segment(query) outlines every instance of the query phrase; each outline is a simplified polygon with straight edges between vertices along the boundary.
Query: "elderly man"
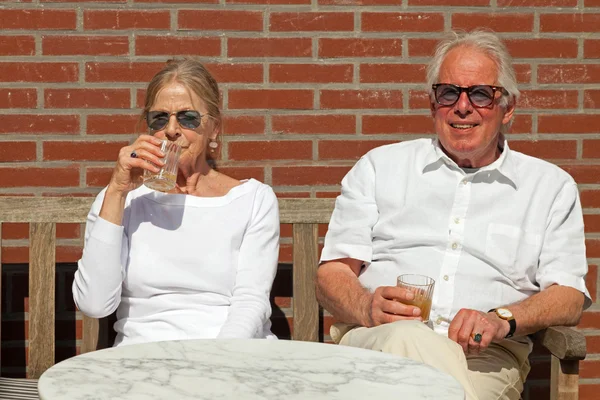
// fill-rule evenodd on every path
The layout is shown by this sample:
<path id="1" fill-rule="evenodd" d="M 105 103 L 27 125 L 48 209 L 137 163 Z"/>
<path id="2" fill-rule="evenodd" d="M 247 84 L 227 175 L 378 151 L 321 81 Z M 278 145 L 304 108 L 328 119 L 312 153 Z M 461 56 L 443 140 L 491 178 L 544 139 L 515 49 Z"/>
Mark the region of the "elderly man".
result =
<path id="1" fill-rule="evenodd" d="M 577 325 L 583 310 L 591 301 L 583 280 L 587 271 L 582 213 L 576 183 L 566 172 L 547 162 L 510 150 L 504 135 L 511 124 L 518 94 L 511 58 L 502 42 L 493 33 L 478 31 L 459 35 L 440 43 L 428 68 L 428 86 L 436 139 L 420 139 L 376 148 L 362 157 L 342 181 L 342 187 L 329 227 L 317 275 L 317 295 L 320 303 L 340 322 L 332 327 L 331 336 L 337 343 L 403 355 L 427 363 L 454 376 L 464 387 L 468 399 L 519 399 L 529 368 L 530 340 L 526 335 L 553 325 Z M 421 321 L 421 309 L 410 304 L 413 294 L 395 284 L 400 274 L 424 274 L 436 280 L 430 319 L 433 330 Z"/>

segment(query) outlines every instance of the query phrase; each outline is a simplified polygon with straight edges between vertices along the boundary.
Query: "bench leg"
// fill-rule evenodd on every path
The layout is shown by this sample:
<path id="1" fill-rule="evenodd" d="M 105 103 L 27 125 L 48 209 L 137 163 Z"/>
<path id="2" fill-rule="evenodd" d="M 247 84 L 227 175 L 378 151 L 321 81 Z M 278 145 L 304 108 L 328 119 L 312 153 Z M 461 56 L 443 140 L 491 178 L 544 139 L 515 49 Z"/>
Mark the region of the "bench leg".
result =
<path id="1" fill-rule="evenodd" d="M 553 355 L 551 357 L 551 400 L 578 400 L 579 378 L 579 360 L 561 360 Z"/>

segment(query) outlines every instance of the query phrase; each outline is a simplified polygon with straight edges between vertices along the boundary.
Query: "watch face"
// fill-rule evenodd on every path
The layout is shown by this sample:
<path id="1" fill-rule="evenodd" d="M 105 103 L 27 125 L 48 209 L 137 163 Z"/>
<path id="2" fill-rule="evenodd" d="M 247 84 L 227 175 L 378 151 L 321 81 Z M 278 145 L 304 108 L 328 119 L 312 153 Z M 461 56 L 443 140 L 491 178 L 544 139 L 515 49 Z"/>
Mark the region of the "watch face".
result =
<path id="1" fill-rule="evenodd" d="M 514 317 L 513 316 L 510 310 L 503 308 L 499 308 L 498 307 L 497 312 L 501 317 L 506 319 L 510 318 Z"/>

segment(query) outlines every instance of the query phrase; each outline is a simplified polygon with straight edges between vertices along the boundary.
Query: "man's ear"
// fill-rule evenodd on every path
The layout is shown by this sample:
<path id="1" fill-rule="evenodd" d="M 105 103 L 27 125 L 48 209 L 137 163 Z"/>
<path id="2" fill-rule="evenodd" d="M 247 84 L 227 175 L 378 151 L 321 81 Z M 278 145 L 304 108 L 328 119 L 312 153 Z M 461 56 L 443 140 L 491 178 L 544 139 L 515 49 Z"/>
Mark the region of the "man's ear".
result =
<path id="1" fill-rule="evenodd" d="M 508 104 L 504 113 L 502 123 L 505 125 L 509 123 L 513 117 L 514 112 L 516 107 L 516 98 L 513 96 L 511 100 Z"/>

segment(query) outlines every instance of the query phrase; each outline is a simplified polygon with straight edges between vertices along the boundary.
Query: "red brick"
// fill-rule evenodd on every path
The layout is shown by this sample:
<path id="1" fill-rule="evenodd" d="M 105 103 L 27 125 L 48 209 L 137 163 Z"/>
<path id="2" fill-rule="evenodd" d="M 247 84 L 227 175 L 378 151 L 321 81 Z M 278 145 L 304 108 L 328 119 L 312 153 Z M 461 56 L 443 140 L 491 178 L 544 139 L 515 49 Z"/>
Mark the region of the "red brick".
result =
<path id="1" fill-rule="evenodd" d="M 307 57 L 311 56 L 312 50 L 312 46 L 311 39 L 307 38 L 228 38 L 227 41 L 228 52 L 227 57 Z"/>
<path id="2" fill-rule="evenodd" d="M 532 131 L 532 115 L 526 115 L 520 114 L 512 118 L 515 121 L 510 129 L 510 133 L 523 133 L 530 134 Z"/>
<path id="3" fill-rule="evenodd" d="M 402 55 L 402 40 L 398 39 L 366 38 L 323 38 L 319 40 L 319 57 L 329 58 L 344 57 L 398 57 Z"/>
<path id="4" fill-rule="evenodd" d="M 223 117 L 223 131 L 225 135 L 248 134 L 265 134 L 266 125 L 264 116 L 245 115 L 237 116 L 228 116 Z"/>
<path id="5" fill-rule="evenodd" d="M 228 149 L 229 159 L 234 160 L 252 161 L 271 160 L 308 160 L 312 159 L 312 142 L 308 141 L 257 141 L 247 142 L 249 141 L 239 142 L 229 142 Z"/>
<path id="6" fill-rule="evenodd" d="M 600 208 L 600 190 L 581 190 L 580 192 L 582 207 L 585 208 Z"/>
<path id="7" fill-rule="evenodd" d="M 440 40 L 438 39 L 414 38 L 408 38 L 408 53 L 410 57 L 429 57 L 433 56 L 436 47 Z"/>
<path id="8" fill-rule="evenodd" d="M 497 0 L 497 6 L 500 7 L 573 7 L 577 6 L 577 0 Z"/>
<path id="9" fill-rule="evenodd" d="M 139 119 L 139 115 L 87 115 L 87 134 L 130 134 L 137 133 L 141 130 L 137 129 Z"/>
<path id="10" fill-rule="evenodd" d="M 326 5 L 349 6 L 382 6 L 387 5 L 396 6 L 400 4 L 401 0 L 317 0 L 319 5 Z"/>
<path id="11" fill-rule="evenodd" d="M 229 98 L 228 105 L 230 109 L 239 109 L 243 108 L 248 109 L 313 109 L 313 90 L 272 89 L 259 89 L 253 90 L 233 89 L 228 92 Z"/>
<path id="12" fill-rule="evenodd" d="M 4 9 L 0 11 L 0 29 L 4 30 L 15 29 L 42 30 L 72 30 L 76 29 L 76 20 L 77 16 L 75 10 L 55 9 Z"/>
<path id="13" fill-rule="evenodd" d="M 2 239 L 6 240 L 25 239 L 29 239 L 29 224 L 25 223 L 2 223 Z M 56 225 L 56 238 L 63 239 L 71 239 L 80 237 L 80 224 L 69 224 L 61 223 Z"/>
<path id="14" fill-rule="evenodd" d="M 228 0 L 227 3 L 230 4 L 249 4 L 272 5 L 298 5 L 303 4 L 307 5 L 311 4 L 311 0 Z"/>
<path id="15" fill-rule="evenodd" d="M 217 170 L 229 176 L 239 180 L 253 178 L 262 182 L 264 182 L 264 169 L 261 167 L 218 167 Z"/>
<path id="16" fill-rule="evenodd" d="M 151 80 L 153 76 L 163 68 L 166 64 L 158 62 L 120 63 L 105 62 L 107 63 L 91 62 L 85 64 L 86 73 L 85 80 L 88 82 L 142 82 L 146 83 Z"/>
<path id="17" fill-rule="evenodd" d="M 78 67 L 76 63 L 58 62 L 38 62 L 34 63 L 20 62 L 0 62 L 0 82 L 75 82 L 78 78 Z"/>
<path id="18" fill-rule="evenodd" d="M 600 394 L 600 384 L 593 384 L 583 383 L 579 385 L 579 395 L 578 399 L 581 400 L 597 400 L 598 394 L 599 392 Z"/>
<path id="19" fill-rule="evenodd" d="M 587 353 L 589 354 L 600 353 L 600 336 L 587 336 L 585 337 L 586 341 Z"/>
<path id="20" fill-rule="evenodd" d="M 224 31 L 228 30 L 243 31 L 263 31 L 263 11 L 243 11 L 221 10 L 179 10 L 178 15 L 179 30 L 205 30 Z"/>
<path id="21" fill-rule="evenodd" d="M 581 329 L 590 328 L 600 329 L 600 312 L 595 312 L 587 311 L 583 313 L 583 315 L 581 321 L 577 327 Z"/>
<path id="22" fill-rule="evenodd" d="M 586 253 L 587 257 L 600 257 L 600 240 L 590 239 L 586 239 L 585 243 L 586 247 Z"/>
<path id="23" fill-rule="evenodd" d="M 336 31 L 354 31 L 354 14 L 350 12 L 275 12 L 270 14 L 270 26 L 269 30 L 272 32 L 289 31 L 295 32 L 308 31 L 325 31 L 329 32 Z"/>
<path id="24" fill-rule="evenodd" d="M 515 39 L 505 40 L 505 43 L 512 57 L 517 58 L 577 58 L 578 46 L 577 39 L 553 39 Z"/>
<path id="25" fill-rule="evenodd" d="M 286 192 L 276 191 L 276 196 L 279 198 L 310 198 L 311 196 L 310 192 L 301 192 L 297 191 L 291 192 Z M 291 228 L 291 224 L 281 224 L 282 233 L 285 228 L 283 227 L 287 227 Z M 287 237 L 291 237 L 291 234 L 287 234 Z M 284 237 L 283 233 L 279 234 L 283 237 Z M 288 230 L 291 232 L 291 229 Z"/>
<path id="26" fill-rule="evenodd" d="M 583 158 L 600 158 L 600 140 L 584 140 L 583 143 Z"/>
<path id="27" fill-rule="evenodd" d="M 174 3 L 190 3 L 197 4 L 195 3 L 204 4 L 218 4 L 220 0 L 134 0 L 135 3 L 167 3 L 165 4 Z"/>
<path id="28" fill-rule="evenodd" d="M 427 91 L 421 90 L 409 90 L 409 109 L 430 109 L 430 104 L 429 95 Z"/>
<path id="29" fill-rule="evenodd" d="M 30 161 L 34 161 L 36 158 L 36 142 L 0 142 L 0 162 L 9 162 Z"/>
<path id="30" fill-rule="evenodd" d="M 439 32 L 444 31 L 444 16 L 440 13 L 419 13 L 415 12 L 411 13 L 375 12 L 363 12 L 361 18 L 361 31 L 366 32 Z"/>
<path id="31" fill-rule="evenodd" d="M 26 36 L 22 35 L 18 36 L 8 36 L 0 36 L 0 56 L 23 55 L 35 55 L 35 38 L 32 36 Z"/>
<path id="32" fill-rule="evenodd" d="M 584 42 L 584 58 L 600 58 L 600 40 L 598 39 L 585 39 Z"/>
<path id="33" fill-rule="evenodd" d="M 488 6 L 490 2 L 489 0 L 408 0 L 408 6 L 423 6 L 427 5 L 434 6 Z M 480 26 L 484 26 L 483 24 Z"/>
<path id="34" fill-rule="evenodd" d="M 57 2 L 66 3 L 92 3 L 96 2 L 101 3 L 124 3 L 128 0 L 40 0 L 40 3 L 59 3 Z M 165 0 L 160 0 L 163 1 L 167 1 Z"/>
<path id="35" fill-rule="evenodd" d="M 584 220 L 585 232 L 588 233 L 595 233 L 600 232 L 600 214 L 585 214 L 584 216 Z"/>
<path id="36" fill-rule="evenodd" d="M 81 36 L 70 35 L 68 36 L 42 36 L 42 53 L 45 55 L 126 55 L 129 53 L 129 40 L 127 36 Z"/>
<path id="37" fill-rule="evenodd" d="M 58 168 L 46 167 L 42 168 L 34 167 L 23 167 L 19 168 L 7 167 L 0 167 L 0 186 L 5 188 L 10 187 L 58 187 L 79 186 L 79 169 L 76 165 L 72 167 L 64 167 Z"/>
<path id="38" fill-rule="evenodd" d="M 119 151 L 122 147 L 127 146 L 130 142 L 106 142 L 102 141 L 98 142 L 63 142 L 50 141 L 43 144 L 43 157 L 44 161 L 68 160 L 71 161 L 116 161 Z"/>
<path id="39" fill-rule="evenodd" d="M 308 82 L 311 83 L 351 83 L 353 79 L 353 65 L 349 64 L 271 64 L 269 68 L 269 81 L 277 83 Z"/>
<path id="40" fill-rule="evenodd" d="M 454 13 L 452 16 L 452 29 L 469 31 L 483 26 L 496 32 L 531 32 L 533 29 L 534 15 L 531 13 L 498 13 L 494 14 L 488 13 Z"/>
<path id="41" fill-rule="evenodd" d="M 600 360 L 581 360 L 580 363 L 580 379 L 593 378 L 600 378 Z"/>
<path id="42" fill-rule="evenodd" d="M 5 133 L 16 133 L 20 134 L 39 133 L 74 134 L 79 132 L 79 117 L 74 115 L 49 115 L 12 114 L 3 116 L 0 126 L 0 134 Z"/>
<path id="43" fill-rule="evenodd" d="M 578 106 L 578 92 L 575 90 L 525 90 L 521 92 L 521 96 L 518 101 L 517 109 L 567 109 L 572 108 L 576 109 Z"/>
<path id="44" fill-rule="evenodd" d="M 360 64 L 360 83 L 421 83 L 426 81 L 426 65 L 422 64 Z"/>
<path id="45" fill-rule="evenodd" d="M 577 155 L 577 142 L 574 140 L 549 140 L 529 141 L 511 140 L 509 144 L 510 148 L 517 151 L 536 157 L 544 159 L 575 159 Z"/>
<path id="46" fill-rule="evenodd" d="M 205 56 L 217 56 L 221 55 L 221 39 L 217 37 L 185 37 L 163 36 L 136 36 L 135 43 L 135 55 L 182 55 Z"/>
<path id="47" fill-rule="evenodd" d="M 166 30 L 170 28 L 170 16 L 169 11 L 111 10 L 84 10 L 83 21 L 85 30 L 108 30 L 147 29 L 157 30 L 162 29 Z"/>
<path id="48" fill-rule="evenodd" d="M 35 89 L 16 89 L 12 88 L 10 89 L 0 89 L 0 109 L 7 108 L 37 108 L 37 93 Z"/>
<path id="49" fill-rule="evenodd" d="M 88 167 L 86 170 L 86 187 L 105 187 L 109 182 L 113 171 L 112 167 L 101 168 L 103 167 Z"/>
<path id="50" fill-rule="evenodd" d="M 586 284 L 586 288 L 587 288 L 590 294 L 592 301 L 596 303 L 597 296 L 598 266 L 596 265 L 589 265 L 588 272 L 585 279 Z"/>
<path id="51" fill-rule="evenodd" d="M 213 76 L 219 83 L 263 83 L 263 66 L 260 64 L 249 64 L 227 63 L 219 63 L 217 64 L 204 64 L 205 66 Z"/>
<path id="52" fill-rule="evenodd" d="M 587 7 L 600 7 L 600 0 L 584 0 L 584 5 Z"/>
<path id="53" fill-rule="evenodd" d="M 531 65 L 527 64 L 513 64 L 514 67 L 518 83 L 527 83 L 531 82 Z"/>
<path id="54" fill-rule="evenodd" d="M 282 167 L 276 166 L 272 168 L 272 181 L 273 185 L 336 185 L 340 183 L 342 179 L 351 167 L 333 166 L 304 166 Z"/>
<path id="55" fill-rule="evenodd" d="M 402 109 L 402 92 L 399 90 L 385 90 L 374 89 L 372 90 L 321 90 L 320 95 L 321 109 L 361 109 L 365 108 L 370 109 Z"/>
<path id="56" fill-rule="evenodd" d="M 538 115 L 538 133 L 596 133 L 600 122 L 600 115 L 581 114 L 563 115 Z"/>
<path id="57" fill-rule="evenodd" d="M 356 117 L 353 115 L 346 115 L 337 114 L 333 115 L 272 115 L 272 130 L 277 133 L 294 134 L 355 134 L 356 130 Z"/>
<path id="58" fill-rule="evenodd" d="M 579 184 L 585 184 L 587 183 L 596 184 L 600 183 L 600 175 L 598 172 L 600 169 L 600 165 L 561 165 L 561 167 L 569 173 L 575 180 Z M 591 257 L 589 253 L 587 257 Z M 596 256 L 600 257 L 600 253 Z M 600 250 L 600 245 L 597 249 Z M 597 243 L 600 244 L 600 241 Z"/>
<path id="59" fill-rule="evenodd" d="M 576 83 L 600 83 L 600 65 L 590 64 L 558 64 L 554 65 L 538 65 L 538 83 L 557 83 L 561 84 Z"/>
<path id="60" fill-rule="evenodd" d="M 396 142 L 397 141 L 373 140 L 345 140 L 341 141 L 335 140 L 321 140 L 319 143 L 319 160 L 356 160 L 373 148 Z"/>
<path id="61" fill-rule="evenodd" d="M 362 123 L 363 134 L 383 134 L 406 133 L 411 133 L 428 134 L 435 133 L 432 118 L 428 115 L 364 115 Z"/>
<path id="62" fill-rule="evenodd" d="M 556 14 L 540 14 L 540 32 L 598 32 L 600 24 L 600 14 L 585 13 L 564 13 Z"/>
<path id="63" fill-rule="evenodd" d="M 115 108 L 119 109 L 124 108 L 129 108 L 130 104 L 130 93 L 129 89 L 78 89 L 73 88 L 69 89 L 46 89 L 44 95 L 44 108 Z"/>

